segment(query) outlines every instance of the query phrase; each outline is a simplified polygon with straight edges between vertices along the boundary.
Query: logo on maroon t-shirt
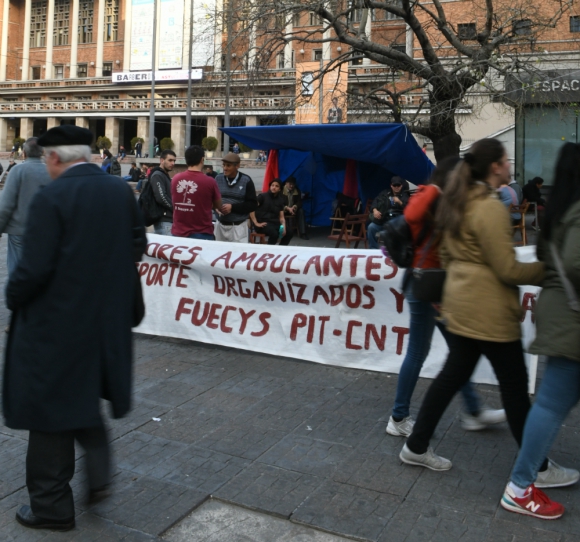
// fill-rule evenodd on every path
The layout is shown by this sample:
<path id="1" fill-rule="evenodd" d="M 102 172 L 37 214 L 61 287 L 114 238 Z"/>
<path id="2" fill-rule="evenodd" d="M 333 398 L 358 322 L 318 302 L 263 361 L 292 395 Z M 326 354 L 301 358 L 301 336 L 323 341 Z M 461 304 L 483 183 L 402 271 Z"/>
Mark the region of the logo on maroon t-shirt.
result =
<path id="1" fill-rule="evenodd" d="M 182 179 L 184 180 L 179 180 L 175 190 L 179 193 L 183 193 L 183 205 L 196 206 L 191 201 L 191 199 L 187 196 L 190 194 L 194 194 L 197 190 L 198 185 L 192 180 L 186 180 Z"/>

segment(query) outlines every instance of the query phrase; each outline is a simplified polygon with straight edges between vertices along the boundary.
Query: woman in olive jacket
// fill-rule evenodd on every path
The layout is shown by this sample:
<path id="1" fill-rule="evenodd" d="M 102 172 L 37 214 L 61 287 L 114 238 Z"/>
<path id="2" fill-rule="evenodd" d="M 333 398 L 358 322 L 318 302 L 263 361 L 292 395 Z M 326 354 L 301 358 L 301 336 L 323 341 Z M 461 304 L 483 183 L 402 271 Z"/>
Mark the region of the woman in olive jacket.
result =
<path id="1" fill-rule="evenodd" d="M 510 428 L 519 445 L 530 406 L 527 390 L 527 374 L 522 347 L 520 326 L 521 310 L 517 285 L 539 284 L 544 277 L 544 264 L 539 262 L 523 263 L 516 261 L 509 212 L 497 198 L 495 189 L 510 177 L 510 165 L 503 145 L 494 138 L 477 141 L 454 170 L 443 192 L 437 215 L 437 226 L 442 231 L 441 260 L 447 271 L 441 313 L 448 330 L 449 356 L 442 370 L 427 392 L 412 433 L 400 454 L 402 462 L 428 467 L 433 470 L 449 470 L 452 462 L 435 454 L 428 445 L 439 421 L 456 392 L 468 381 L 481 355 L 485 355 L 490 361 L 500 385 L 501 396 Z"/>
<path id="2" fill-rule="evenodd" d="M 527 418 L 521 449 L 501 502 L 502 506 L 511 511 L 545 519 L 556 519 L 564 513 L 564 507 L 550 499 L 538 489 L 537 476 L 539 466 L 551 447 L 565 418 L 580 399 L 580 313 L 570 300 L 580 296 L 580 145 L 568 143 L 562 147 L 555 171 L 555 183 L 546 208 L 545 221 L 538 245 L 538 258 L 546 264 L 546 275 L 536 309 L 537 335 L 530 352 L 548 356 L 547 367 L 534 404 Z M 561 275 L 553 253 L 553 249 L 561 263 Z M 570 283 L 572 295 L 567 294 L 564 283 Z M 560 486 L 570 485 L 578 480 L 577 476 Z"/>

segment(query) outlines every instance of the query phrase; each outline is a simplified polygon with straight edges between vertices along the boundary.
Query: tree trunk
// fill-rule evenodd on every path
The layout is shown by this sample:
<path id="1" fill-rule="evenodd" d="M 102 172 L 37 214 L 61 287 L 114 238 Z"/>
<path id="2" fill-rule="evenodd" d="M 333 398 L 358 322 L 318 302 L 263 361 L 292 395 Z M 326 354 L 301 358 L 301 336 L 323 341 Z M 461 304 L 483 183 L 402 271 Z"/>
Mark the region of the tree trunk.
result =
<path id="1" fill-rule="evenodd" d="M 448 88 L 432 90 L 429 95 L 430 107 L 429 132 L 433 145 L 436 163 L 449 156 L 459 156 L 459 150 L 462 140 L 461 136 L 456 132 L 455 117 L 455 113 L 460 101 L 461 92 L 454 88 L 450 93 Z"/>

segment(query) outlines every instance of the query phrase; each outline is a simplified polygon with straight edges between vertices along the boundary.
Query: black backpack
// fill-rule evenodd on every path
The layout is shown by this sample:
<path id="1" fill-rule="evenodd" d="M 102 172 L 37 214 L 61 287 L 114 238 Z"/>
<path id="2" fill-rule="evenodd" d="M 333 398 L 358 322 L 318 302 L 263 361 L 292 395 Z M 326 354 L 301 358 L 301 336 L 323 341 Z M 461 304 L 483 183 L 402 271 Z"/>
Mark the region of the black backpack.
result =
<path id="1" fill-rule="evenodd" d="M 400 268 L 408 268 L 412 266 L 414 254 L 414 249 L 415 245 L 413 241 L 411 230 L 404 216 L 404 214 L 391 219 L 383 225 L 383 229 L 379 235 L 379 240 L 385 247 L 392 261 Z"/>
<path id="2" fill-rule="evenodd" d="M 383 229 L 378 235 L 379 242 L 384 245 L 392 261 L 400 268 L 411 268 L 413 264 L 414 255 L 416 247 L 420 246 L 429 234 L 434 237 L 434 219 L 439 199 L 438 197 L 431 205 L 429 212 L 431 218 L 426 220 L 416 242 L 413 241 L 412 233 L 404 214 L 392 218 L 383 225 Z"/>
<path id="3" fill-rule="evenodd" d="M 164 216 L 164 208 L 159 204 L 155 198 L 153 187 L 151 181 L 151 177 L 158 167 L 152 170 L 147 181 L 143 183 L 143 187 L 141 191 L 138 201 L 139 206 L 143 214 L 144 222 L 146 226 L 150 226 L 159 221 Z"/>

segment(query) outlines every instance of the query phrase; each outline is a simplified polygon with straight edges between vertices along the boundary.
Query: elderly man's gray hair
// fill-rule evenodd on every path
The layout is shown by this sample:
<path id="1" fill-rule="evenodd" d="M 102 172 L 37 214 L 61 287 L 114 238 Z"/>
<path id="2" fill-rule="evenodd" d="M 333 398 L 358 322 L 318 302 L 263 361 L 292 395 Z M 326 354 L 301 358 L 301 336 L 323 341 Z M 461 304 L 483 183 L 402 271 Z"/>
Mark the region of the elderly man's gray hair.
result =
<path id="1" fill-rule="evenodd" d="M 37 144 L 38 138 L 34 137 L 30 137 L 32 138 L 27 139 L 23 146 L 23 151 L 27 158 L 38 158 L 42 157 L 44 153 L 44 149 Z"/>
<path id="2" fill-rule="evenodd" d="M 47 155 L 48 155 L 54 152 L 59 158 L 61 162 L 65 163 L 77 161 L 83 159 L 88 162 L 90 162 L 92 157 L 91 154 L 91 148 L 86 145 L 62 145 L 64 146 L 48 147 L 44 148 Z"/>

